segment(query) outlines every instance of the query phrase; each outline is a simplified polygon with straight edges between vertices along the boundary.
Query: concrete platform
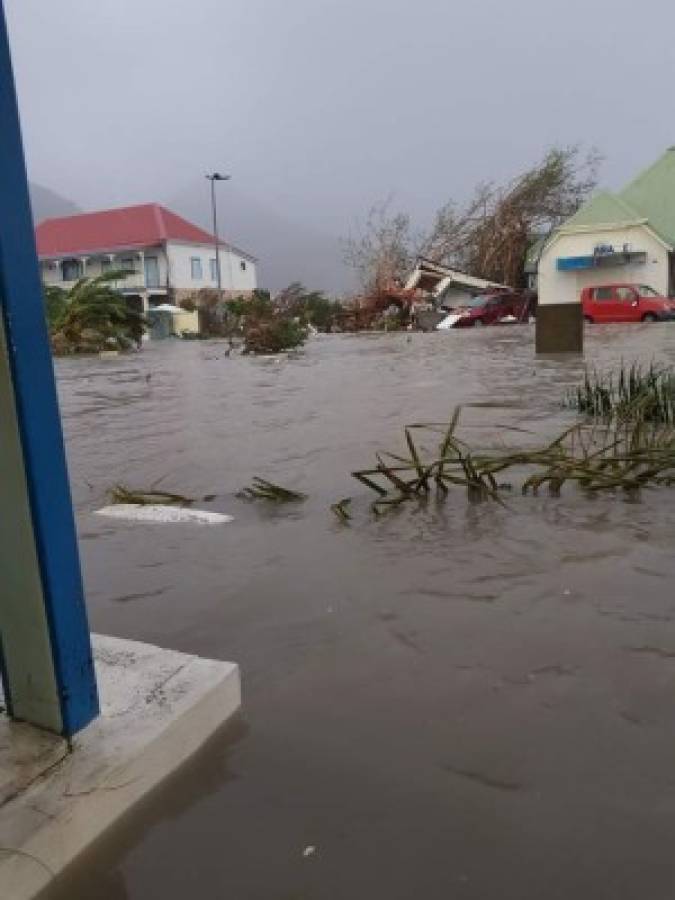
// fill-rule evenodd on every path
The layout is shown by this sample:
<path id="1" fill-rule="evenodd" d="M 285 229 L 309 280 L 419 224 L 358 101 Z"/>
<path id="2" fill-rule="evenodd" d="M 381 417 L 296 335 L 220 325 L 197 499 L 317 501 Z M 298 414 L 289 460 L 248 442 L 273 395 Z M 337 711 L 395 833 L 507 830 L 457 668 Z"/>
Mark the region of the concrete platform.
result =
<path id="1" fill-rule="evenodd" d="M 52 879 L 122 815 L 195 752 L 240 706 L 240 672 L 235 664 L 202 659 L 140 643 L 94 635 L 94 651 L 102 709 L 101 716 L 74 740 L 72 752 L 64 740 L 21 723 L 12 723 L 0 714 L 0 899 L 25 900 L 35 897 Z"/>

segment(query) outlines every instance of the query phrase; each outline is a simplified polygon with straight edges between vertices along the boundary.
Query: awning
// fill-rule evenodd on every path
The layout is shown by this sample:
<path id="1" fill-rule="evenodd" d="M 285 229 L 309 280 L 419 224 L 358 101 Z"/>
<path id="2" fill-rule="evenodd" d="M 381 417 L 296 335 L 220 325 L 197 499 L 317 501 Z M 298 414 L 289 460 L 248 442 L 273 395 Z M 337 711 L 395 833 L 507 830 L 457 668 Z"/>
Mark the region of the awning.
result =
<path id="1" fill-rule="evenodd" d="M 571 271 L 618 266 L 634 263 L 642 264 L 647 262 L 647 251 L 621 251 L 616 252 L 570 257 L 561 257 L 556 260 L 556 267 L 558 271 Z"/>

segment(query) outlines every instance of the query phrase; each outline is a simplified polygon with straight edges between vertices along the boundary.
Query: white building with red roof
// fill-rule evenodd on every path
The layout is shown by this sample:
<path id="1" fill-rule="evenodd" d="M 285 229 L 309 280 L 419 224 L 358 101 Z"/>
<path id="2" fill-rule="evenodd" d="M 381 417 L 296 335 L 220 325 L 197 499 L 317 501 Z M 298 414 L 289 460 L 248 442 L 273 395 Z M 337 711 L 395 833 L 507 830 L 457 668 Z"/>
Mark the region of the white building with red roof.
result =
<path id="1" fill-rule="evenodd" d="M 124 269 L 130 273 L 115 286 L 128 297 L 136 297 L 144 309 L 171 301 L 176 304 L 204 289 L 217 289 L 217 268 L 214 236 L 158 204 L 153 203 L 44 220 L 36 229 L 36 242 L 43 280 L 48 285 L 57 284 L 67 288 L 83 277 L 95 277 L 108 271 Z M 221 240 L 219 246 L 222 291 L 226 297 L 249 296 L 256 288 L 256 257 Z"/>

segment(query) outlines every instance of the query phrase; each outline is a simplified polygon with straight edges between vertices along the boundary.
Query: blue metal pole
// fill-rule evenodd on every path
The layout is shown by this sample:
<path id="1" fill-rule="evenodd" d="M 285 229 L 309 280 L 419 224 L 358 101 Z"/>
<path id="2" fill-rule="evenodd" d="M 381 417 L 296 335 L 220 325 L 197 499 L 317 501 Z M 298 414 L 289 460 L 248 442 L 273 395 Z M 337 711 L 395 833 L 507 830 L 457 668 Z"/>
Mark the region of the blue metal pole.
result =
<path id="1" fill-rule="evenodd" d="M 2 416 L 0 439 L 0 491 L 0 561 L 2 568 L 0 591 L 0 647 L 5 691 L 13 715 L 71 737 L 98 715 L 98 701 L 89 630 L 86 613 L 75 526 L 35 242 L 17 104 L 4 9 L 0 0 L 0 409 Z"/>

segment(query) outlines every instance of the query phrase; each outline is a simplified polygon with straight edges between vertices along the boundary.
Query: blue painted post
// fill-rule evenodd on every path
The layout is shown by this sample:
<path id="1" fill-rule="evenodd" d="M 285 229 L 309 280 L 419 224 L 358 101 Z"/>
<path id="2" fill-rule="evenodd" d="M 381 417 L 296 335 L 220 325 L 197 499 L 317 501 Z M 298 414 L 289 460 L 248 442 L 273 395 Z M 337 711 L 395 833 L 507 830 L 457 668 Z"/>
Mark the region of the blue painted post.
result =
<path id="1" fill-rule="evenodd" d="M 98 716 L 98 700 L 64 446 L 44 309 L 4 8 L 0 2 L 0 661 L 7 711 L 14 717 L 70 737 Z"/>

